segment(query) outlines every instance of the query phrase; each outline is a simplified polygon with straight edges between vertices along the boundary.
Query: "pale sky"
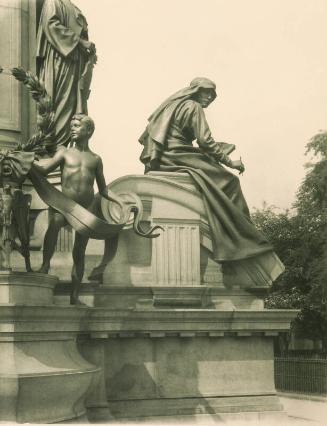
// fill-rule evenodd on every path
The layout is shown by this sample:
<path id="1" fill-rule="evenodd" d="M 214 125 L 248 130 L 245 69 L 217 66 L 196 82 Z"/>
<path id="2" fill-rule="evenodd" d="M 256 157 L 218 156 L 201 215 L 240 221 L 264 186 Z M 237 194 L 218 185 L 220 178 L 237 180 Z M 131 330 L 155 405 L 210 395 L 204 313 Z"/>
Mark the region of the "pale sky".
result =
<path id="1" fill-rule="evenodd" d="M 194 77 L 205 76 L 216 82 L 218 97 L 205 112 L 215 140 L 236 144 L 237 150 L 232 155 L 233 160 L 241 156 L 247 170 L 241 178 L 242 189 L 250 207 L 261 207 L 263 201 L 281 208 L 288 208 L 294 200 L 296 191 L 304 175 L 304 163 L 308 160 L 304 155 L 305 143 L 321 129 L 327 129 L 327 0 L 73 0 L 88 19 L 90 39 L 95 42 L 99 59 L 94 71 L 88 113 L 95 119 L 96 129 L 92 143 L 93 150 L 102 156 L 108 183 L 121 176 L 131 174 L 143 174 L 143 165 L 138 161 L 142 149 L 137 140 L 147 124 L 147 118 L 160 103 L 174 92 L 188 85 Z"/>

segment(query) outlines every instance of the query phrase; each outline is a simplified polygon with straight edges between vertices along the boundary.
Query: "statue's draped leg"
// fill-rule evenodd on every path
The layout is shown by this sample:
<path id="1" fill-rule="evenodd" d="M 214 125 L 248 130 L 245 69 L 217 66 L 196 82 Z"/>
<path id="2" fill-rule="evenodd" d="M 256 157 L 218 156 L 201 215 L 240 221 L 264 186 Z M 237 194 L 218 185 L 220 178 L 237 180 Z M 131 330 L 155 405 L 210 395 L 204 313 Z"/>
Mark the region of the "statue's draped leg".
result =
<path id="1" fill-rule="evenodd" d="M 28 272 L 32 271 L 30 260 L 29 243 L 30 239 L 29 230 L 29 214 L 31 202 L 31 194 L 25 194 L 20 190 L 15 190 L 13 193 L 13 203 L 12 207 L 13 215 L 13 219 L 17 226 L 16 227 L 19 239 L 21 243 L 21 247 L 18 249 L 24 258 L 25 262 L 26 269 Z"/>

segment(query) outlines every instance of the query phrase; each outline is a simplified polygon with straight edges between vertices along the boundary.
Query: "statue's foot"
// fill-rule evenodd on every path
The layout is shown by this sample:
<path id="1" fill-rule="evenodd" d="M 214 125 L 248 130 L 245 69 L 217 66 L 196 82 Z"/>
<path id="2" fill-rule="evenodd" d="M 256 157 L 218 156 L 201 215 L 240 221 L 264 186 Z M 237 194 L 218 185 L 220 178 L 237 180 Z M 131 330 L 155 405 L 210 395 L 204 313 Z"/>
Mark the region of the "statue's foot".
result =
<path id="1" fill-rule="evenodd" d="M 87 277 L 87 279 L 90 281 L 96 281 L 98 283 L 102 284 L 103 282 L 103 274 L 92 274 Z"/>
<path id="2" fill-rule="evenodd" d="M 38 273 L 48 274 L 50 269 L 50 265 L 46 264 L 42 264 L 41 268 L 36 271 Z"/>
<path id="3" fill-rule="evenodd" d="M 70 305 L 81 306 L 89 306 L 79 300 L 79 298 L 71 295 L 70 298 Z"/>
<path id="4" fill-rule="evenodd" d="M 103 273 L 91 272 L 92 273 L 88 276 L 88 280 L 91 281 L 95 281 L 99 283 L 103 283 Z"/>

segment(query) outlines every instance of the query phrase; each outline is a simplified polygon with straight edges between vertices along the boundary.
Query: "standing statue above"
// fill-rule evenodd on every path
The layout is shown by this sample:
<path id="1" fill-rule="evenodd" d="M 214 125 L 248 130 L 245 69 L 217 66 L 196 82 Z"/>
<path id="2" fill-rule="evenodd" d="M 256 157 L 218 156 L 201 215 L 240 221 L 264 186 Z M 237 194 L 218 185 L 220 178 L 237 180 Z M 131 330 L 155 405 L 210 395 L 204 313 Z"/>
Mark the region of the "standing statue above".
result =
<path id="1" fill-rule="evenodd" d="M 87 22 L 81 11 L 69 0 L 45 0 L 41 13 L 37 38 L 37 74 L 41 83 L 45 86 L 46 91 L 52 100 L 54 113 L 55 128 L 54 137 L 56 145 L 68 145 L 70 138 L 70 122 L 74 114 L 79 113 L 87 114 L 87 102 L 92 75 L 93 66 L 96 62 L 96 51 L 94 43 L 88 41 L 88 31 Z"/>

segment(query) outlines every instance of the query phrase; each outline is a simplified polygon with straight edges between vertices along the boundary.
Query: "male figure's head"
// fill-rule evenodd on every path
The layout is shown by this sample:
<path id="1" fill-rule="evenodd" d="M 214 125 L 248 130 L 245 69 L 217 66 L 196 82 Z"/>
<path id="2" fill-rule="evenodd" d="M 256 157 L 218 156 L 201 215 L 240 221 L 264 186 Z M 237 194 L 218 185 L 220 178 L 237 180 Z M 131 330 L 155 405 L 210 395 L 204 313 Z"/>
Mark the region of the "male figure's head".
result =
<path id="1" fill-rule="evenodd" d="M 72 117 L 70 128 L 71 126 L 71 137 L 72 141 L 76 143 L 89 140 L 93 133 L 95 128 L 94 121 L 88 116 L 84 114 L 77 114 Z"/>

